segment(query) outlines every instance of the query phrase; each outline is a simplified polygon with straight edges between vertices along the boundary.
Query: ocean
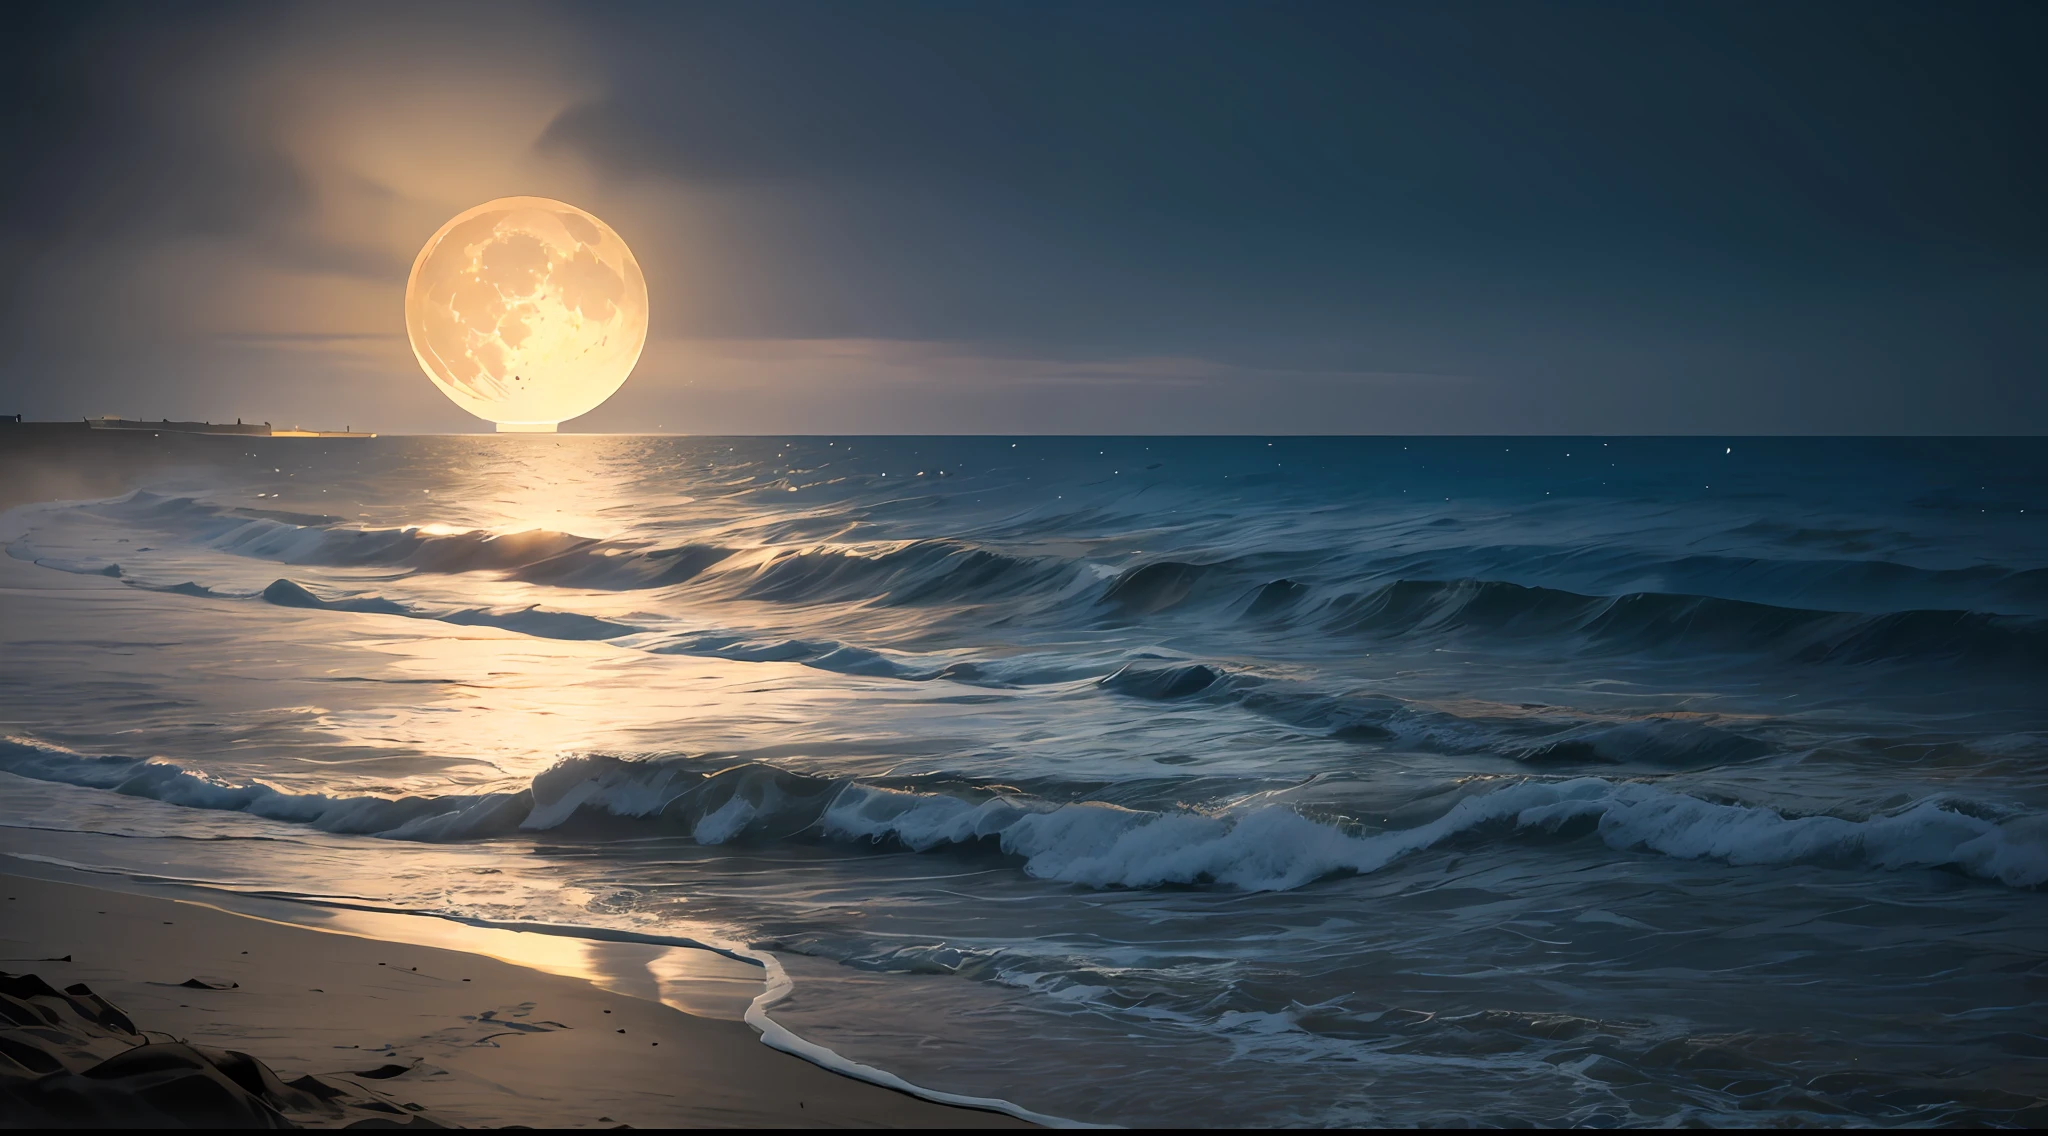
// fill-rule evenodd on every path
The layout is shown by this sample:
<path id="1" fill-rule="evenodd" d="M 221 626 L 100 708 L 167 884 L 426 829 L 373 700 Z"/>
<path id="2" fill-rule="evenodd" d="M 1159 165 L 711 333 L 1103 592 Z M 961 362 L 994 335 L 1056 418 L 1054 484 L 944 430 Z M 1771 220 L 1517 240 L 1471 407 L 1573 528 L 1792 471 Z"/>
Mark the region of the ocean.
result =
<path id="1" fill-rule="evenodd" d="M 0 851 L 105 873 L 267 896 L 723 947 L 773 964 L 761 1015 L 830 1060 L 1072 1121 L 1135 1125 L 2036 1124 L 2048 1110 L 2048 442 L 2027 439 L 1573 438 L 710 438 L 558 436 L 222 440 L 219 460 L 167 468 L 122 497 L 20 506 L 0 517 Z"/>

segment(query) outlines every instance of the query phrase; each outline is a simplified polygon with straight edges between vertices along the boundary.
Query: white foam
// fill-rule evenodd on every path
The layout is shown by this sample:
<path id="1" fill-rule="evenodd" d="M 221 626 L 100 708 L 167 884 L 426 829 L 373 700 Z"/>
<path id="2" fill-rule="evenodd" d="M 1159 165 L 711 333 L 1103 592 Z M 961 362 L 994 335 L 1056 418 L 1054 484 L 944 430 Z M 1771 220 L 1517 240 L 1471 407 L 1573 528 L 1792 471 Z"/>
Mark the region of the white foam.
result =
<path id="1" fill-rule="evenodd" d="M 756 818 L 760 811 L 756 803 L 736 794 L 723 804 L 699 819 L 692 829 L 692 836 L 698 843 L 712 845 L 724 843 L 740 833 Z"/>
<path id="2" fill-rule="evenodd" d="M 1765 806 L 1717 803 L 1647 784 L 1588 777 L 1559 781 L 1525 780 L 1466 797 L 1433 821 L 1407 828 L 1362 832 L 1307 818 L 1282 803 L 1249 803 L 1236 810 L 1148 812 L 1097 802 L 1062 804 L 1000 795 L 979 801 L 846 783 L 818 814 L 792 812 L 800 803 L 771 780 L 734 778 L 729 796 L 697 817 L 690 830 L 701 844 L 725 844 L 764 818 L 787 815 L 838 840 L 894 839 L 916 850 L 993 839 L 1033 876 L 1099 888 L 1209 883 L 1251 891 L 1289 890 L 1339 872 L 1370 873 L 1444 840 L 1496 825 L 1507 831 L 1549 831 L 1588 820 L 1610 848 L 1748 866 L 1830 861 L 1888 870 L 1947 867 L 2020 888 L 2048 884 L 2048 815 L 2030 814 L 1990 820 L 1934 797 L 1869 817 L 1787 816 Z M 585 809 L 623 818 L 650 818 L 710 780 L 670 763 L 581 758 L 562 762 L 537 778 L 531 792 L 435 797 L 335 796 L 293 793 L 259 782 L 230 782 L 166 762 L 82 755 L 20 739 L 0 739 L 0 769 L 27 777 L 119 792 L 194 808 L 239 811 L 332 831 L 417 840 L 448 840 L 554 828 Z"/>
<path id="3" fill-rule="evenodd" d="M 324 831 L 417 840 L 470 838 L 509 829 L 507 813 L 525 813 L 526 793 L 430 797 L 336 796 L 294 793 L 258 781 L 232 782 L 164 761 L 117 757 L 95 757 L 17 738 L 0 739 L 0 770 L 34 779 L 107 790 L 190 808 L 244 812 L 269 819 L 306 824 Z"/>
<path id="4" fill-rule="evenodd" d="M 764 1044 L 834 1072 L 934 1102 L 1006 1114 L 1045 1127 L 1071 1129 L 1111 1127 L 1036 1112 L 1002 1099 L 952 1093 L 920 1086 L 886 1070 L 851 1060 L 823 1045 L 806 1040 L 771 1017 L 768 1010 L 791 995 L 796 987 L 775 955 L 709 935 L 703 937 L 671 935 L 598 926 L 528 920 L 497 920 L 474 916 L 396 907 L 381 903 L 240 889 L 201 878 L 148 875 L 32 853 L 8 852 L 11 857 L 97 875 L 122 876 L 145 884 L 171 884 L 229 895 L 259 895 L 265 899 L 378 914 L 442 920 L 473 928 L 609 942 L 628 942 L 703 950 L 760 965 L 765 971 L 764 989 L 750 1003 L 742 1020 L 756 1030 Z"/>
<path id="5" fill-rule="evenodd" d="M 1027 1109 L 1004 1100 L 931 1090 L 916 1085 L 891 1072 L 851 1060 L 826 1047 L 807 1040 L 775 1021 L 767 1011 L 794 992 L 794 984 L 777 958 L 766 952 L 744 949 L 733 952 L 761 963 L 768 973 L 764 991 L 756 997 L 744 1015 L 746 1023 L 756 1029 L 765 1044 L 835 1072 L 940 1103 L 1003 1113 L 1046 1127 L 1079 1129 L 1114 1127 L 1052 1116 Z"/>
<path id="6" fill-rule="evenodd" d="M 1287 890 L 1339 872 L 1369 873 L 1446 839 L 1497 823 L 1518 830 L 1553 830 L 1575 820 L 1594 820 L 1601 840 L 1618 851 L 1647 850 L 1682 859 L 1712 859 L 1741 866 L 1841 860 L 1884 869 L 1951 867 L 2021 888 L 2048 883 L 2048 817 L 2028 816 L 2002 822 L 1986 820 L 1926 799 L 1900 811 L 1859 819 L 1824 816 L 1787 817 L 1768 807 L 1720 804 L 1642 784 L 1580 777 L 1565 781 L 1524 781 L 1463 799 L 1436 820 L 1410 828 L 1358 833 L 1309 819 L 1283 805 L 1265 804 L 1237 812 L 1143 812 L 1095 803 L 1060 806 L 995 798 L 977 805 L 951 797 L 849 786 L 821 821 L 827 834 L 848 838 L 895 838 L 916 849 L 994 837 L 1006 851 L 1023 857 L 1029 875 L 1097 887 L 1138 887 L 1209 882 L 1251 891 Z"/>

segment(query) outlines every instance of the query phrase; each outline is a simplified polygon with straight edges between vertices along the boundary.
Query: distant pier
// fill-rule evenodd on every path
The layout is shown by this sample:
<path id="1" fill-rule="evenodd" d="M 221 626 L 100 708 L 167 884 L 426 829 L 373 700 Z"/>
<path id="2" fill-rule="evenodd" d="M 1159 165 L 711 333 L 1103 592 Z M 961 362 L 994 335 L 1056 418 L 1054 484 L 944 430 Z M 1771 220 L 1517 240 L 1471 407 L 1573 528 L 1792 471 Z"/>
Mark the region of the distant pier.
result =
<path id="1" fill-rule="evenodd" d="M 295 426 L 289 429 L 276 428 L 269 423 L 252 424 L 239 421 L 233 424 L 202 422 L 161 420 L 156 422 L 101 417 L 84 419 L 85 427 L 94 430 L 123 431 L 148 431 L 156 433 L 169 433 L 274 437 L 373 438 L 378 435 L 370 432 L 306 430 Z"/>
<path id="2" fill-rule="evenodd" d="M 289 429 L 277 428 L 268 423 L 220 423 L 161 420 L 157 421 L 129 420 L 110 417 L 90 418 L 66 422 L 27 421 L 20 415 L 0 415 L 0 435 L 10 434 L 19 435 L 82 434 L 93 432 L 193 435 L 298 438 L 376 438 L 375 432 L 308 430 L 295 426 Z"/>

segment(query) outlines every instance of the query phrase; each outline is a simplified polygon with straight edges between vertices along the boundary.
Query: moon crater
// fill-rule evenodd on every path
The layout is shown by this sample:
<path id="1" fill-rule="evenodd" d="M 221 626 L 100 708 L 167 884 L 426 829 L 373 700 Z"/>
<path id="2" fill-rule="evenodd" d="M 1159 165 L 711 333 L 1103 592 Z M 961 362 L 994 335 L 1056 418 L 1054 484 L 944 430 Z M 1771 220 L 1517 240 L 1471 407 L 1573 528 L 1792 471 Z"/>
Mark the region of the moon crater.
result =
<path id="1" fill-rule="evenodd" d="M 458 406 L 507 430 L 552 430 L 557 423 L 587 413 L 610 397 L 630 374 L 646 342 L 648 305 L 645 279 L 629 248 L 608 225 L 582 209 L 546 198 L 510 197 L 481 204 L 452 218 L 425 244 L 413 266 L 406 293 L 407 330 L 415 355 L 431 380 Z"/>

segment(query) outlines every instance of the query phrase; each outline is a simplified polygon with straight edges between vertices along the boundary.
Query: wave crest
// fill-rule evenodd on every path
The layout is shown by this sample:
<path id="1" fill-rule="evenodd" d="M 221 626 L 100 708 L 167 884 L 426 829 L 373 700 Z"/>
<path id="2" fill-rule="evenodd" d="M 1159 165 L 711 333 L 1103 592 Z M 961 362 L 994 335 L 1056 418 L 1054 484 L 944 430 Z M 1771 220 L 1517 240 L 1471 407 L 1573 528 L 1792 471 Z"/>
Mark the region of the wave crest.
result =
<path id="1" fill-rule="evenodd" d="M 804 775 L 753 762 L 717 767 L 700 758 L 638 759 L 589 754 L 560 761 L 519 792 L 399 798 L 297 794 L 258 782 L 232 783 L 167 762 L 82 755 L 20 739 L 0 740 L 0 769 L 16 775 L 142 796 L 192 808 L 231 810 L 341 832 L 423 841 L 466 840 L 541 831 L 598 839 L 660 831 L 714 846 L 740 840 L 892 841 L 917 851 L 992 842 L 1032 876 L 1097 888 L 1220 886 L 1249 891 L 1290 890 L 1333 875 L 1375 872 L 1406 856 L 1453 839 L 1487 839 L 1591 828 L 1610 849 L 1748 866 L 1810 862 L 1879 869 L 1946 868 L 2020 888 L 2048 884 L 2048 814 L 2019 814 L 1993 820 L 1936 797 L 1868 817 L 1788 816 L 1766 806 L 1714 802 L 1650 785 L 1591 777 L 1517 781 L 1465 796 L 1434 820 L 1407 828 L 1371 830 L 1346 822 L 1311 818 L 1279 803 L 1218 810 L 1145 810 L 1092 801 L 1061 803 L 962 783 L 936 793 Z"/>
<path id="2" fill-rule="evenodd" d="M 1505 637 L 1578 636 L 1597 648 L 1644 654 L 1684 651 L 1776 654 L 1801 663 L 1862 663 L 1943 659 L 1970 664 L 2048 668 L 2048 618 L 1939 610 L 1918 610 L 1873 614 L 1793 608 L 1706 596 L 1651 592 L 1602 597 L 1499 581 L 1465 579 L 1448 581 L 1397 581 L 1371 592 L 1342 595 L 1324 608 L 1329 632 L 1392 638 L 1463 633 Z"/>
<path id="3" fill-rule="evenodd" d="M 504 533 L 482 530 L 440 534 L 421 527 L 357 528 L 342 526 L 340 518 L 210 505 L 191 498 L 162 496 L 140 491 L 123 500 L 98 507 L 98 511 L 126 520 L 164 528 L 223 552 L 288 564 L 333 567 L 388 567 L 438 575 L 490 570 L 527 583 L 616 591 L 661 588 L 686 582 L 732 555 L 731 550 L 698 543 L 659 548 L 645 542 L 607 541 L 543 529 Z"/>

